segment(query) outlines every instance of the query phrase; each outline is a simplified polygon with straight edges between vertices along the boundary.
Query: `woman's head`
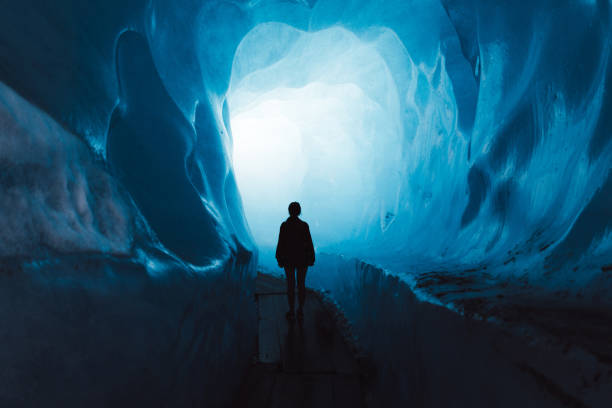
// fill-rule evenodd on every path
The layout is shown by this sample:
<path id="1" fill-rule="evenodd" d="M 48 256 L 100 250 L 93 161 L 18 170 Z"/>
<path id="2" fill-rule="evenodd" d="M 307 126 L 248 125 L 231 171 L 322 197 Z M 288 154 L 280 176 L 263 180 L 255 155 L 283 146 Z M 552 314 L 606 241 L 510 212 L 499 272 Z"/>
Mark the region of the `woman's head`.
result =
<path id="1" fill-rule="evenodd" d="M 297 202 L 292 202 L 291 204 L 290 202 L 288 209 L 290 216 L 299 216 L 301 212 L 301 207 L 299 203 Z"/>

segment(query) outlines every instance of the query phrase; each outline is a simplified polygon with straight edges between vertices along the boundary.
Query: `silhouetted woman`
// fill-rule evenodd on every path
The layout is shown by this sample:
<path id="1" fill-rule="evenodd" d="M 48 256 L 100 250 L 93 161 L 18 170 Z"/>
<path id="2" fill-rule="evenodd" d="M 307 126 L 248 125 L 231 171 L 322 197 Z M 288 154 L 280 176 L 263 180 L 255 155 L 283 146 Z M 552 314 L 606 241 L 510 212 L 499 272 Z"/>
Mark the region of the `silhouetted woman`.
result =
<path id="1" fill-rule="evenodd" d="M 298 315 L 298 319 L 303 319 L 303 308 L 305 297 L 305 280 L 307 267 L 314 265 L 315 259 L 314 249 L 308 224 L 298 218 L 301 212 L 301 208 L 299 202 L 292 202 L 288 207 L 290 217 L 281 224 L 276 252 L 276 258 L 279 266 L 285 269 L 287 281 L 287 290 L 289 309 L 287 313 L 287 318 L 291 321 L 294 317 L 295 280 L 295 273 L 297 270 L 298 302 L 299 300 Z"/>

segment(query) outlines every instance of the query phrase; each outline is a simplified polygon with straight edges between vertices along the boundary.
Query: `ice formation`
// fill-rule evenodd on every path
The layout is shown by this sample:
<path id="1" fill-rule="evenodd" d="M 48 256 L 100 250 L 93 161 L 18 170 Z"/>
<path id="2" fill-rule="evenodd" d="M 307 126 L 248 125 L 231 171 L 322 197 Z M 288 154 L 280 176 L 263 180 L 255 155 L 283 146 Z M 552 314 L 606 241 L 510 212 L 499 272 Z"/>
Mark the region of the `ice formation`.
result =
<path id="1" fill-rule="evenodd" d="M 3 275 L 4 288 L 23 288 L 26 302 L 16 320 L 38 322 L 44 334 L 60 340 L 61 330 L 88 323 L 88 316 L 118 317 L 117 329 L 142 321 L 153 328 L 156 314 L 176 300 L 163 329 L 153 329 L 162 346 L 185 357 L 185 366 L 149 366 L 140 359 L 133 366 L 167 373 L 150 377 L 138 386 L 173 384 L 157 389 L 166 398 L 182 386 L 173 381 L 188 377 L 211 393 L 223 376 L 220 361 L 226 357 L 236 368 L 249 357 L 241 338 L 254 338 L 254 328 L 247 323 L 251 285 L 259 251 L 268 253 L 289 201 L 300 200 L 318 250 L 353 256 L 378 264 L 397 276 L 432 270 L 456 270 L 485 265 L 493 276 L 610 300 L 609 272 L 612 264 L 612 90 L 610 1 L 516 2 L 501 0 L 352 1 L 330 0 L 177 1 L 143 0 L 94 2 L 33 0 L 28 2 L 4 2 L 0 19 L 0 253 L 3 268 L 14 273 Z M 71 322 L 57 319 L 57 331 L 40 320 L 39 310 L 56 317 L 65 310 L 49 308 L 55 295 L 72 311 L 85 307 Z M 111 294 L 134 313 L 106 312 Z M 202 395 L 190 389 L 176 406 L 201 402 Z M 11 353 L 13 367 L 27 367 L 28 353 Z M 109 344 L 136 351 L 129 334 Z M 200 333 L 224 333 L 218 350 Z M 195 355 L 204 356 L 211 368 L 205 372 L 191 364 Z M 24 385 L 19 382 L 2 390 L 1 398 L 14 403 L 12 391 Z M 98 260 L 92 272 L 74 267 L 92 257 Z M 84 342 L 67 361 L 77 361 L 92 343 Z M 74 394 L 74 403 L 83 405 L 88 396 Z M 35 296 L 42 286 L 51 292 Z M 31 345 L 42 354 L 45 345 Z M 62 361 L 51 364 L 61 371 Z"/>
<path id="2" fill-rule="evenodd" d="M 610 94 L 607 90 L 609 41 L 608 7 L 605 3 L 576 5 L 550 10 L 542 3 L 499 12 L 501 5 L 451 3 L 410 6 L 410 15 L 401 21 L 378 3 L 357 11 L 356 4 L 348 5 L 338 17 L 335 2 L 317 2 L 306 30 L 278 22 L 259 24 L 244 36 L 235 54 L 228 97 L 234 133 L 235 167 L 253 233 L 260 246 L 273 246 L 274 228 L 289 196 L 305 202 L 305 214 L 316 227 L 314 231 L 320 250 L 359 256 L 401 272 L 486 264 L 497 276 L 545 280 L 544 286 L 597 286 L 610 249 L 609 174 L 612 151 L 608 143 Z M 428 21 L 428 40 L 413 31 Z M 563 30 L 570 22 L 580 28 L 568 39 Z M 268 147 L 264 153 L 252 150 L 258 139 Z M 573 12 L 582 17 L 577 25 Z M 280 139 L 294 150 L 287 151 Z M 565 40 L 560 50 L 558 36 Z"/>
<path id="3" fill-rule="evenodd" d="M 233 169 L 245 178 L 241 187 L 250 225 L 263 247 L 274 243 L 273 231 L 290 196 L 303 201 L 317 232 L 320 249 L 363 256 L 405 270 L 429 264 L 492 264 L 501 276 L 549 271 L 548 278 L 591 280 L 606 263 L 610 246 L 607 187 L 611 150 L 609 141 L 609 4 L 605 2 L 571 4 L 551 9 L 544 2 L 514 8 L 503 2 L 494 6 L 484 2 L 432 1 L 401 7 L 391 2 L 214 2 L 159 3 L 133 3 L 101 18 L 94 4 L 87 13 L 66 2 L 70 15 L 38 8 L 37 3 L 7 8 L 4 41 L 16 57 L 3 60 L 3 82 L 75 135 L 108 164 L 163 247 L 192 265 L 206 266 L 254 248 L 243 214 Z M 14 31 L 27 10 L 32 16 L 30 36 L 17 35 Z M 66 26 L 81 35 L 62 33 L 50 26 Z M 578 265 L 581 273 L 565 273 Z M 31 38 L 46 38 L 47 46 Z M 236 129 L 232 141 L 230 120 Z"/>

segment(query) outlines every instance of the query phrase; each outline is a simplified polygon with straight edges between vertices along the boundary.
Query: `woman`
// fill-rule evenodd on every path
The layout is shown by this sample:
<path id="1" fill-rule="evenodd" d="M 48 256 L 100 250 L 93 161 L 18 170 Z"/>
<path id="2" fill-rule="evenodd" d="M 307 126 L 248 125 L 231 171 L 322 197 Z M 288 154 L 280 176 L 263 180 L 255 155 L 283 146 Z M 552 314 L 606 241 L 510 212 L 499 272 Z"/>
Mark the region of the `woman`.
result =
<path id="1" fill-rule="evenodd" d="M 276 258 L 279 266 L 285 269 L 287 284 L 287 291 L 289 310 L 286 315 L 290 321 L 294 319 L 295 274 L 297 271 L 298 298 L 299 304 L 297 313 L 298 319 L 303 320 L 303 308 L 305 297 L 305 280 L 307 267 L 314 265 L 315 259 L 314 248 L 308 224 L 300 219 L 301 208 L 299 202 L 292 202 L 289 206 L 289 218 L 281 224 L 276 252 Z"/>

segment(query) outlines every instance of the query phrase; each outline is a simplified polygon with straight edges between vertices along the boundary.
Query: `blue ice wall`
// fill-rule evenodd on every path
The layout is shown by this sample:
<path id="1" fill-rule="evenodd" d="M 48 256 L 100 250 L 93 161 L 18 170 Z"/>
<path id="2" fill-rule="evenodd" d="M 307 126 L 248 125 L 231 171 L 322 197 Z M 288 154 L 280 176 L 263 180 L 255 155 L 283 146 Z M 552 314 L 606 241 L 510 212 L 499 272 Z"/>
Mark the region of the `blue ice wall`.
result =
<path id="1" fill-rule="evenodd" d="M 151 43 L 156 6 L 144 1 L 87 4 L 69 1 L 49 5 L 40 1 L 3 3 L 0 19 L 0 182 L 0 261 L 3 320 L 2 383 L 0 387 L 0 406 L 141 406 L 226 406 L 255 348 L 255 316 L 252 293 L 256 256 L 244 219 L 227 152 L 227 107 L 192 81 L 199 99 L 179 96 L 163 77 L 165 67 L 154 59 L 156 49 Z"/>
<path id="2" fill-rule="evenodd" d="M 424 407 L 443 407 L 455 405 L 477 407 L 515 407 L 520 406 L 557 407 L 566 405 L 568 400 L 591 406 L 606 406 L 609 393 L 585 397 L 584 377 L 579 382 L 575 360 L 565 368 L 559 353 L 551 353 L 550 343 L 539 341 L 539 346 L 511 334 L 506 327 L 467 318 L 444 307 L 418 300 L 415 294 L 403 280 L 369 264 L 335 255 L 324 254 L 318 256 L 316 265 L 308 270 L 308 285 L 326 292 L 325 298 L 330 299 L 342 310 L 351 323 L 350 334 L 358 339 L 358 344 L 365 356 L 369 399 L 382 406 L 391 407 L 419 406 Z M 533 372 L 537 370 L 540 378 L 549 378 L 548 384 L 564 384 L 556 394 L 533 380 Z M 525 368 L 531 365 L 537 366 L 533 371 Z"/>
<path id="3" fill-rule="evenodd" d="M 187 261 L 197 264 L 209 264 L 216 259 L 225 257 L 226 247 L 220 236 L 221 227 L 213 215 L 204 210 L 200 194 L 187 175 L 187 158 L 193 149 L 195 134 L 193 128 L 180 112 L 165 90 L 155 68 L 145 38 L 135 32 L 127 31 L 121 35 L 117 43 L 117 61 L 120 95 L 119 102 L 112 114 L 107 137 L 107 162 L 127 188 L 158 238 L 171 250 Z M 161 112 L 164 114 L 152 116 L 151 112 Z"/>
<path id="4" fill-rule="evenodd" d="M 470 203 L 461 219 L 468 232 L 484 217 L 490 226 L 497 224 L 496 230 L 486 248 L 498 257 L 495 247 L 507 249 L 510 270 L 520 269 L 520 257 L 533 255 L 539 261 L 528 268 L 545 270 L 545 280 L 598 285 L 603 283 L 601 273 L 610 262 L 610 223 L 612 219 L 609 209 L 610 151 L 610 81 L 612 70 L 609 64 L 610 42 L 610 3 L 605 1 L 569 3 L 556 8 L 545 2 L 518 6 L 502 2 L 503 12 L 491 3 L 481 2 L 464 3 L 444 2 L 447 11 L 457 30 L 464 52 L 471 63 L 479 85 L 478 107 L 471 145 L 473 181 L 470 186 Z"/>
<path id="5" fill-rule="evenodd" d="M 6 57 L 2 57 L 2 82 L 46 113 L 63 128 L 81 138 L 97 157 L 108 163 L 112 173 L 118 175 L 156 239 L 167 249 L 195 265 L 202 266 L 228 259 L 231 253 L 253 250 L 247 231 L 226 150 L 227 132 L 223 116 L 223 79 L 212 78 L 207 86 L 220 96 L 214 99 L 204 88 L 204 79 L 188 75 L 193 71 L 201 72 L 187 61 L 197 48 L 197 31 L 201 29 L 201 21 L 181 25 L 186 31 L 165 33 L 164 29 L 169 23 L 174 27 L 189 11 L 188 7 L 175 9 L 168 3 L 127 2 L 84 5 L 70 0 L 50 9 L 38 1 L 7 5 L 3 18 L 2 40 Z M 167 46 L 174 46 L 176 41 L 190 45 L 186 48 L 172 47 L 177 59 L 166 58 Z M 196 122 L 195 111 L 201 99 L 205 115 L 200 115 Z M 140 162 L 120 163 L 122 154 L 125 161 L 140 156 Z M 219 144 L 206 153 L 210 139 Z M 31 222 L 25 213 L 19 222 Z M 135 152 L 147 144 L 150 150 Z M 159 12 L 166 18 L 156 23 Z M 172 214 L 167 220 L 159 213 Z M 168 65 L 175 71 L 167 75 Z M 158 193 L 147 190 L 156 186 Z M 107 143 L 111 152 L 107 158 Z M 166 138 L 165 146 L 159 137 Z"/>
<path id="6" fill-rule="evenodd" d="M 249 267 L 233 262 L 207 274 L 193 273 L 180 263 L 167 263 L 165 268 L 152 275 L 150 266 L 125 258 L 77 254 L 44 261 L 9 264 L 4 260 L 0 276 L 1 316 L 5 323 L 0 330 L 3 341 L 0 357 L 3 367 L 0 373 L 0 405 L 7 407 L 34 407 L 42 405 L 72 407 L 126 407 L 147 405 L 172 407 L 225 406 L 241 383 L 240 373 L 246 371 L 255 346 L 256 317 L 252 298 L 248 289 L 253 283 Z"/>

